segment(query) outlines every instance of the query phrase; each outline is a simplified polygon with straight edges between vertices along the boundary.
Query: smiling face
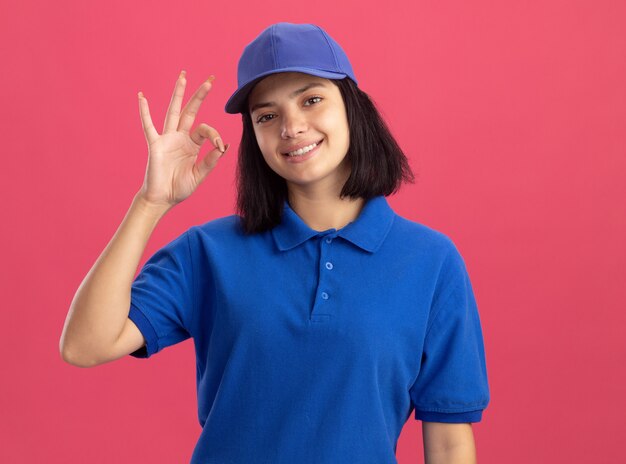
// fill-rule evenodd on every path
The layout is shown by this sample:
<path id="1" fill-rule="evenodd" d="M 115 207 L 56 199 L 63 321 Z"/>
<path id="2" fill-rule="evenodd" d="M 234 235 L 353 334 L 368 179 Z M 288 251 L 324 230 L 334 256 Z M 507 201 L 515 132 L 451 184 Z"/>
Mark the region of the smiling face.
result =
<path id="1" fill-rule="evenodd" d="M 288 188 L 304 189 L 319 188 L 337 190 L 337 195 L 350 175 L 350 167 L 346 156 L 349 146 L 349 128 L 346 110 L 340 90 L 330 80 L 302 73 L 289 72 L 270 75 L 258 83 L 249 95 L 248 104 L 257 142 L 266 162 L 271 169 L 287 181 Z"/>

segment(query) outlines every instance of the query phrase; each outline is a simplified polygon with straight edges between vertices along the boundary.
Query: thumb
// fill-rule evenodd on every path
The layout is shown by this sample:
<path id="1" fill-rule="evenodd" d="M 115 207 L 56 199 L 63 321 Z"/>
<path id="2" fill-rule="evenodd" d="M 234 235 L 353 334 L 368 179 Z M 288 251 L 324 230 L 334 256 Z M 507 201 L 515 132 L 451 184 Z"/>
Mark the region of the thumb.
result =
<path id="1" fill-rule="evenodd" d="M 225 149 L 223 153 L 217 148 L 210 150 L 199 164 L 198 169 L 200 177 L 200 181 L 201 183 L 212 170 L 213 170 L 221 156 L 227 152 L 229 148 L 230 144 L 226 144 Z"/>

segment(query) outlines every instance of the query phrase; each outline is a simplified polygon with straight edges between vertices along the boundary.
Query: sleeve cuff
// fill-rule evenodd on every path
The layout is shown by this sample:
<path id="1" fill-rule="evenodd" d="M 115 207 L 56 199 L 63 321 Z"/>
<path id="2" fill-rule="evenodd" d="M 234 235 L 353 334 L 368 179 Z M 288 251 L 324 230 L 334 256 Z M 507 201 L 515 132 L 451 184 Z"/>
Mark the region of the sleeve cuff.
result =
<path id="1" fill-rule="evenodd" d="M 138 358 L 147 358 L 158 351 L 157 333 L 152 325 L 143 313 L 137 308 L 131 304 L 129 313 L 129 317 L 138 328 L 146 340 L 146 345 L 133 352 L 129 355 Z"/>
<path id="2" fill-rule="evenodd" d="M 420 411 L 416 409 L 415 412 L 415 419 L 427 422 L 459 423 L 481 422 L 483 409 L 478 410 L 453 413 L 446 413 L 427 411 Z"/>

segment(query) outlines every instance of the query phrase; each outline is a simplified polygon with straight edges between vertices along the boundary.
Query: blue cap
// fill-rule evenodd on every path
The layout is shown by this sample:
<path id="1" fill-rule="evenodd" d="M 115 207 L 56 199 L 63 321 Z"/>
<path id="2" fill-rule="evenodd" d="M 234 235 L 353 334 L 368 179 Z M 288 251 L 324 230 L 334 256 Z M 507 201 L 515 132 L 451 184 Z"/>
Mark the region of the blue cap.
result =
<path id="1" fill-rule="evenodd" d="M 251 42 L 246 46 L 238 63 L 238 88 L 225 104 L 225 111 L 230 114 L 245 113 L 248 109 L 244 107 L 248 95 L 256 83 L 264 77 L 274 73 L 287 72 L 300 72 L 328 79 L 340 79 L 349 77 L 357 84 L 352 67 L 344 50 L 321 27 L 311 24 L 297 24 L 282 22 L 271 25 L 264 30 Z"/>

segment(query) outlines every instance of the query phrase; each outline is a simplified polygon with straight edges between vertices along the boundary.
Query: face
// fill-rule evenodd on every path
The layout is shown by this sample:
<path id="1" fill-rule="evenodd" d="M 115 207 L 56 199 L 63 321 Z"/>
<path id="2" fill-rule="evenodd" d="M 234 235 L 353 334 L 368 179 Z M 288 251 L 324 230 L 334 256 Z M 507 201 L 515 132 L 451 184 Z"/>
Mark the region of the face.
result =
<path id="1" fill-rule="evenodd" d="M 346 110 L 339 88 L 329 80 L 301 73 L 288 72 L 270 75 L 258 83 L 250 94 L 248 102 L 256 139 L 266 162 L 272 170 L 285 179 L 289 188 L 328 188 L 341 190 L 350 173 L 350 167 L 346 156 L 349 146 L 349 129 Z"/>

